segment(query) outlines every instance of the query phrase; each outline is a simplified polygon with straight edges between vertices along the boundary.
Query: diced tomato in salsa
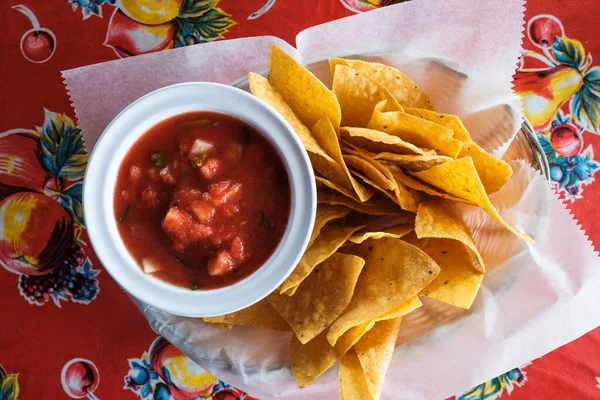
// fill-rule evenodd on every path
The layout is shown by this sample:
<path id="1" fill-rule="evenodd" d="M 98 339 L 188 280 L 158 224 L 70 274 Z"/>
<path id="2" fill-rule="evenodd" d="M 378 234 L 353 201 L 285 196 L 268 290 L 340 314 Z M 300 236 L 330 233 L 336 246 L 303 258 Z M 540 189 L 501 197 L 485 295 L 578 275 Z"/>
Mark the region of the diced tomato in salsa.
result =
<path id="1" fill-rule="evenodd" d="M 290 190 L 285 169 L 277 152 L 261 134 L 245 123 L 229 116 L 210 112 L 191 112 L 165 120 L 145 133 L 130 149 L 120 166 L 115 193 L 115 215 L 121 237 L 130 253 L 142 267 L 147 260 L 152 260 L 152 275 L 185 288 L 210 289 L 232 284 L 252 274 L 269 258 L 279 243 L 287 226 L 290 209 Z M 269 224 L 264 224 L 264 218 L 268 218 Z"/>

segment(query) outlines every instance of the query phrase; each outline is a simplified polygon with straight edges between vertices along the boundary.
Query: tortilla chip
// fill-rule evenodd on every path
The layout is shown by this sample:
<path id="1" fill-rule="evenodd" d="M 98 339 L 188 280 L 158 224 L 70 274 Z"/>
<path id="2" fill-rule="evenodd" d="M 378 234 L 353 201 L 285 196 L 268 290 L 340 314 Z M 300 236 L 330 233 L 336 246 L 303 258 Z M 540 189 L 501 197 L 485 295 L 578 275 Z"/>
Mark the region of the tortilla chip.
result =
<path id="1" fill-rule="evenodd" d="M 376 153 L 372 153 L 364 149 L 359 148 L 347 142 L 343 141 L 342 142 L 344 145 L 344 153 L 358 156 L 368 161 L 384 175 L 387 179 L 391 181 L 395 181 L 393 175 L 388 167 L 380 160 L 376 159 L 377 155 Z M 424 155 L 435 155 L 433 151 L 425 151 Z M 394 154 L 392 153 L 379 153 L 382 154 Z"/>
<path id="2" fill-rule="evenodd" d="M 203 318 L 204 322 L 212 324 L 233 325 L 245 326 L 266 329 L 282 331 L 291 331 L 290 326 L 270 304 L 267 300 L 263 299 L 253 305 L 239 311 L 232 313 L 214 317 L 207 317 Z"/>
<path id="3" fill-rule="evenodd" d="M 324 151 L 312 135 L 308 128 L 302 123 L 294 112 L 283 99 L 279 93 L 270 85 L 267 79 L 258 74 L 250 73 L 248 77 L 250 89 L 253 94 L 273 107 L 292 127 L 298 136 L 309 155 L 312 165 L 314 169 L 340 186 L 350 188 L 350 185 L 343 179 L 344 175 L 344 171 L 340 165 L 328 155 Z"/>
<path id="4" fill-rule="evenodd" d="M 462 141 L 463 145 L 458 157 L 462 158 L 470 156 L 473 160 L 475 167 L 485 189 L 488 194 L 498 191 L 508 180 L 512 174 L 512 170 L 510 165 L 488 153 L 472 140 L 469 133 L 458 116 L 449 114 L 443 114 L 415 108 L 405 110 L 405 112 L 418 117 L 437 123 L 454 131 L 454 138 Z"/>
<path id="5" fill-rule="evenodd" d="M 428 152 L 420 148 L 411 143 L 407 142 L 396 136 L 377 130 L 364 128 L 348 127 L 343 127 L 340 134 L 342 139 L 356 146 L 371 152 L 377 153 L 388 152 L 400 154 L 425 154 Z"/>
<path id="6" fill-rule="evenodd" d="M 376 322 L 373 328 L 366 333 L 356 344 L 354 348 L 362 369 L 371 396 L 375 399 L 379 398 L 384 381 L 385 375 L 389 366 L 394 350 L 399 331 L 402 318 L 397 318 Z"/>
<path id="7" fill-rule="evenodd" d="M 328 118 L 337 130 L 340 126 L 341 110 L 335 95 L 314 75 L 276 45 L 272 45 L 271 50 L 269 77 L 270 84 L 280 93 L 282 98 L 290 107 L 304 124 L 311 127 L 320 119 L 324 117 Z"/>
<path id="8" fill-rule="evenodd" d="M 418 248 L 399 239 L 384 238 L 377 240 L 369 240 L 356 247 L 356 254 L 365 260 L 365 266 L 356 286 L 354 295 L 350 303 L 344 312 L 329 328 L 327 332 L 327 338 L 330 344 L 334 345 L 340 336 L 349 329 L 371 320 L 392 310 L 416 295 L 434 279 L 439 272 L 439 268 L 433 260 Z"/>
<path id="9" fill-rule="evenodd" d="M 338 250 L 347 240 L 352 234 L 361 228 L 360 226 L 351 227 L 335 226 L 325 226 L 310 247 L 306 251 L 298 264 L 292 272 L 279 288 L 279 293 L 284 293 L 292 296 L 300 284 L 306 279 L 316 266 L 326 260 Z"/>
<path id="10" fill-rule="evenodd" d="M 290 345 L 290 362 L 293 375 L 296 382 L 299 387 L 305 387 L 311 383 L 331 367 L 344 356 L 365 333 L 375 325 L 372 321 L 350 329 L 343 335 L 339 339 L 335 346 L 331 346 L 327 340 L 325 331 L 309 342 L 303 345 L 293 334 Z"/>
<path id="11" fill-rule="evenodd" d="M 389 170 L 392 174 L 398 185 L 403 185 L 409 188 L 416 190 L 421 191 L 429 195 L 434 196 L 441 197 L 445 199 L 461 202 L 464 202 L 464 200 L 458 197 L 444 192 L 436 188 L 426 184 L 415 178 L 406 174 L 396 165 L 387 162 L 383 163 Z"/>
<path id="12" fill-rule="evenodd" d="M 423 200 L 423 196 L 414 190 L 398 182 L 389 169 L 375 158 L 376 154 L 357 147 L 347 143 L 351 148 L 345 147 L 344 152 L 360 158 L 366 162 L 380 174 L 378 179 L 384 179 L 391 183 L 393 193 L 385 191 L 378 185 L 379 181 L 375 180 L 371 180 L 365 177 L 361 177 L 364 181 L 377 189 L 389 197 L 403 209 L 412 212 L 416 212 L 416 206 Z M 371 177 L 374 178 L 373 174 Z"/>
<path id="13" fill-rule="evenodd" d="M 273 292 L 266 298 L 270 303 L 290 325 L 301 343 L 305 344 L 324 330 L 341 314 L 348 304 L 353 294 L 357 279 L 364 265 L 364 260 L 356 256 L 345 254 L 334 254 L 325 261 L 318 265 L 302 283 L 292 297 Z"/>
<path id="14" fill-rule="evenodd" d="M 423 199 L 419 192 L 406 187 L 394 181 L 393 191 L 389 191 L 379 186 L 374 182 L 358 173 L 353 171 L 351 172 L 366 183 L 385 195 L 402 209 L 414 213 L 416 213 L 418 205 Z"/>
<path id="15" fill-rule="evenodd" d="M 375 192 L 372 187 L 365 187 L 363 191 L 363 195 L 368 196 L 367 200 L 361 201 L 357 194 L 353 191 L 345 188 L 325 178 L 318 176 L 314 176 L 317 183 L 317 188 L 319 185 L 324 186 L 332 190 L 342 194 L 347 197 L 357 202 L 366 202 L 372 197 Z"/>
<path id="16" fill-rule="evenodd" d="M 427 183 L 461 199 L 463 202 L 475 204 L 487 212 L 503 226 L 520 238 L 532 244 L 533 240 L 528 236 L 518 231 L 503 220 L 489 199 L 475 169 L 472 159 L 469 157 L 464 157 L 423 171 L 410 173 L 414 176 Z"/>
<path id="17" fill-rule="evenodd" d="M 445 156 L 433 155 L 414 155 L 396 154 L 386 152 L 376 155 L 376 159 L 389 161 L 394 163 L 406 170 L 415 172 L 431 168 L 435 166 L 449 161 L 453 159 Z"/>
<path id="18" fill-rule="evenodd" d="M 380 187 L 386 190 L 393 190 L 395 186 L 394 180 L 391 181 L 378 169 L 368 161 L 359 156 L 346 154 L 343 157 L 344 162 L 351 168 L 355 170 L 375 183 Z"/>
<path id="19" fill-rule="evenodd" d="M 403 107 L 396 102 L 388 102 L 387 100 L 383 100 L 381 101 L 375 105 L 374 110 L 385 112 L 399 111 L 403 111 Z"/>
<path id="20" fill-rule="evenodd" d="M 427 97 L 415 83 L 407 76 L 395 68 L 383 64 L 363 61 L 359 60 L 350 60 L 338 58 L 329 58 L 330 67 L 333 75 L 336 65 L 344 65 L 366 73 L 386 87 L 403 107 L 414 107 L 432 110 L 433 106 Z"/>
<path id="21" fill-rule="evenodd" d="M 213 323 L 205 321 L 204 321 L 206 324 L 216 328 L 228 330 L 232 329 L 233 325 L 229 324 L 221 323 Z"/>
<path id="22" fill-rule="evenodd" d="M 344 206 L 352 210 L 357 211 L 369 215 L 382 215 L 395 216 L 402 215 L 404 212 L 394 205 L 381 205 L 366 203 L 360 203 L 350 198 L 334 192 L 325 192 L 320 189 L 317 193 L 317 204 L 327 204 Z"/>
<path id="23" fill-rule="evenodd" d="M 477 294 L 484 276 L 484 274 L 474 271 L 471 259 L 465 246 L 461 243 L 454 240 L 446 239 L 429 239 L 421 249 L 434 259 L 440 267 L 440 274 L 426 287 L 422 290 L 420 294 L 443 302 L 449 304 L 466 309 L 470 308 Z"/>
<path id="24" fill-rule="evenodd" d="M 339 102 L 342 112 L 342 125 L 361 127 L 365 127 L 371 116 L 376 105 L 383 100 L 397 108 L 403 109 L 387 88 L 371 77 L 363 72 L 339 64 L 335 69 L 333 76 L 333 80 L 332 89 Z"/>
<path id="25" fill-rule="evenodd" d="M 372 196 L 373 192 L 367 189 L 350 174 L 343 157 L 339 142 L 338 134 L 329 120 L 325 118 L 322 118 L 313 126 L 312 131 L 314 137 L 321 145 L 328 155 L 340 165 L 344 175 L 340 179 L 347 179 L 347 185 L 353 189 L 360 201 L 366 201 Z"/>
<path id="26" fill-rule="evenodd" d="M 414 226 L 406 225 L 399 225 L 389 228 L 385 229 L 381 231 L 363 232 L 359 232 L 352 235 L 348 240 L 350 242 L 356 244 L 360 244 L 368 239 L 379 239 L 387 237 L 399 239 L 414 230 Z"/>
<path id="27" fill-rule="evenodd" d="M 470 230 L 466 225 L 455 205 L 448 201 L 442 200 L 420 203 L 415 222 L 415 232 L 418 238 L 442 238 L 455 240 L 461 242 L 473 252 L 479 263 L 477 270 L 480 272 L 485 272 L 485 266 L 482 258 L 473 240 Z"/>
<path id="28" fill-rule="evenodd" d="M 355 351 L 350 351 L 342 358 L 340 366 L 340 400 L 374 400 L 378 398 L 372 396 L 363 368 Z"/>
<path id="29" fill-rule="evenodd" d="M 367 128 L 378 130 L 396 136 L 402 140 L 423 148 L 435 150 L 437 153 L 451 157 L 456 159 L 463 145 L 461 141 L 453 138 L 453 131 L 438 124 L 401 112 L 384 112 L 374 111 L 372 116 L 367 125 Z"/>
<path id="30" fill-rule="evenodd" d="M 396 318 L 404 316 L 421 307 L 422 303 L 418 297 L 419 296 L 415 296 L 401 304 L 397 307 L 378 317 L 373 320 L 373 322 L 382 321 Z"/>
<path id="31" fill-rule="evenodd" d="M 314 241 L 320 232 L 323 227 L 329 222 L 333 220 L 345 217 L 346 215 L 350 213 L 350 210 L 344 207 L 325 204 L 318 204 L 317 209 L 315 220 L 312 233 L 307 247 L 309 247 Z"/>

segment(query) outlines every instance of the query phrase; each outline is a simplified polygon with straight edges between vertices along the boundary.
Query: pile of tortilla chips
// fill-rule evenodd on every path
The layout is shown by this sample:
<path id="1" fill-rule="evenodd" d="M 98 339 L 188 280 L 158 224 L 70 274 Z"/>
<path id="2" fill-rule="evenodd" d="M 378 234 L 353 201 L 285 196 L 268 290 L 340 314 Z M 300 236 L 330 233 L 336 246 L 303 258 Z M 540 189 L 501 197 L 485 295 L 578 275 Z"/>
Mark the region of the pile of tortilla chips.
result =
<path id="1" fill-rule="evenodd" d="M 310 384 L 340 360 L 340 390 L 342 399 L 378 399 L 393 352 L 403 316 L 421 306 L 419 296 L 426 296 L 458 307 L 470 308 L 485 274 L 485 266 L 471 235 L 454 203 L 459 202 L 481 207 L 507 229 L 528 242 L 532 239 L 513 228 L 501 218 L 487 196 L 506 184 L 512 172 L 508 164 L 493 157 L 471 140 L 469 134 L 457 116 L 434 112 L 429 100 L 411 79 L 390 66 L 355 60 L 329 59 L 334 82 L 331 90 L 280 48 L 273 46 L 268 80 L 251 72 L 249 82 L 252 93 L 269 104 L 289 122 L 306 148 L 314 168 L 318 191 L 318 209 L 309 247 L 295 269 L 279 288 L 259 303 L 236 313 L 204 320 L 223 329 L 238 325 L 291 331 L 290 359 L 293 376 L 300 387 Z"/>

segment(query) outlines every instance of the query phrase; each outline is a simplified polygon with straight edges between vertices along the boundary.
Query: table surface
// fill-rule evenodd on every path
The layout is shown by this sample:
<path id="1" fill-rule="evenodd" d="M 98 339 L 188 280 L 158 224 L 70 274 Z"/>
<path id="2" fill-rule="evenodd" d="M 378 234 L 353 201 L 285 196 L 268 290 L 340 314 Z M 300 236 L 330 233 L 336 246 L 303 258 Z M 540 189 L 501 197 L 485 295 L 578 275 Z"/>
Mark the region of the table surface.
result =
<path id="1" fill-rule="evenodd" d="M 109 399 L 191 399 L 196 398 L 233 399 L 252 398 L 209 375 L 154 333 L 126 295 L 106 273 L 88 243 L 81 213 L 81 186 L 87 158 L 73 110 L 60 75 L 60 70 L 217 39 L 261 35 L 276 35 L 294 44 L 295 35 L 307 27 L 400 1 L 396 0 L 316 0 L 310 1 L 260 0 L 184 0 L 182 10 L 159 12 L 156 0 L 83 0 L 20 2 L 24 0 L 8 0 L 1 6 L 0 21 L 6 32 L 1 36 L 0 145 L 0 228 L 6 240 L 0 243 L 0 348 L 0 399 L 54 399 L 87 397 Z M 550 163 L 553 183 L 596 246 L 600 238 L 597 205 L 600 200 L 600 186 L 595 180 L 599 148 L 600 102 L 600 19 L 597 0 L 530 0 L 524 17 L 528 26 L 524 40 L 525 55 L 516 88 L 525 98 L 546 90 L 554 91 L 556 102 L 525 111 L 537 131 Z M 541 399 L 558 398 L 577 399 L 600 398 L 600 330 L 596 330 L 553 352 L 461 394 L 456 392 L 456 399 Z M 41 256 L 27 262 L 39 265 L 33 268 L 10 257 L 12 248 L 26 248 Z M 559 92 L 557 88 L 566 70 L 575 81 Z M 183 7 L 206 7 L 195 14 L 182 19 Z M 54 226 L 61 230 L 62 239 L 48 242 Z M 50 274 L 34 275 L 48 265 L 56 267 Z M 567 49 L 551 49 L 557 36 Z M 14 164 L 12 156 L 21 156 L 26 165 Z M 162 3 L 181 3 L 182 0 L 167 0 Z M 584 65 L 588 54 L 591 65 Z M 542 73 L 530 70 L 542 67 Z"/>

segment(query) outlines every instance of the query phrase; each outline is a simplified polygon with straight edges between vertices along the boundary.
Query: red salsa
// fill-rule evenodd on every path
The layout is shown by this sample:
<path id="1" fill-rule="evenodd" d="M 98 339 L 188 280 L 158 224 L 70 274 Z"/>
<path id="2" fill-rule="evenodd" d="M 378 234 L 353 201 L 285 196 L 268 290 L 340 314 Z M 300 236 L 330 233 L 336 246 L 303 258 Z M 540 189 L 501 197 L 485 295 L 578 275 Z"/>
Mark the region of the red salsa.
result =
<path id="1" fill-rule="evenodd" d="M 232 284 L 250 275 L 264 264 L 280 242 L 286 228 L 290 211 L 290 190 L 287 173 L 280 157 L 271 144 L 253 127 L 233 117 L 217 113 L 201 111 L 182 114 L 163 121 L 146 132 L 131 148 L 120 165 L 115 192 L 115 216 L 121 237 L 128 250 L 144 271 L 172 284 L 194 290 L 217 288 Z"/>

